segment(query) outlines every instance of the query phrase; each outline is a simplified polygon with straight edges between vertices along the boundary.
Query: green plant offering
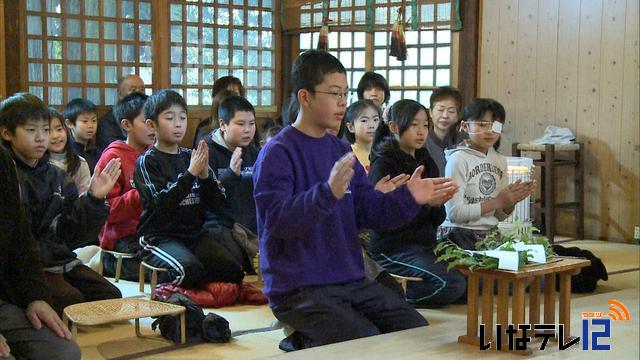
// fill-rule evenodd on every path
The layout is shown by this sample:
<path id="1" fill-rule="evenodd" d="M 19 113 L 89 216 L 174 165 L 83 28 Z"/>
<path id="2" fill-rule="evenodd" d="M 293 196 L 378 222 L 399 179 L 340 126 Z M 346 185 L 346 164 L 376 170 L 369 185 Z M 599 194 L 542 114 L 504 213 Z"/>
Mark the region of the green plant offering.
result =
<path id="1" fill-rule="evenodd" d="M 524 229 L 517 218 L 514 229 L 503 231 L 497 229 L 488 234 L 485 238 L 477 242 L 475 245 L 477 251 L 499 250 L 506 251 L 516 251 L 514 247 L 518 243 L 523 243 L 529 245 L 542 245 L 545 250 L 545 254 L 547 258 L 554 255 L 551 245 L 543 237 L 535 236 L 535 233 L 539 233 L 539 229 L 532 227 Z M 449 271 L 457 266 L 466 266 L 472 271 L 477 268 L 484 269 L 494 269 L 498 268 L 499 260 L 496 258 L 473 252 L 463 249 L 456 244 L 448 240 L 440 243 L 435 247 L 434 252 L 437 256 L 436 263 L 443 262 L 448 262 L 447 270 Z M 529 253 L 530 250 L 518 251 L 518 269 L 532 263 L 531 259 L 533 255 Z"/>

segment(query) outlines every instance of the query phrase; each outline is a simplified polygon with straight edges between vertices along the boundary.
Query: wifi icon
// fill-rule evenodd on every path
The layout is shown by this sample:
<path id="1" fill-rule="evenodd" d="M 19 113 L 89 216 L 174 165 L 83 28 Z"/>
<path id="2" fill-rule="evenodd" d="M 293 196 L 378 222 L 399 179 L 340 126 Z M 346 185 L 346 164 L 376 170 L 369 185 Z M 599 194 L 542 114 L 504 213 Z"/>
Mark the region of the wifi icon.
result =
<path id="1" fill-rule="evenodd" d="M 609 309 L 611 312 L 607 315 L 613 320 L 630 320 L 630 315 L 627 307 L 617 300 L 610 299 L 608 302 L 609 304 Z"/>

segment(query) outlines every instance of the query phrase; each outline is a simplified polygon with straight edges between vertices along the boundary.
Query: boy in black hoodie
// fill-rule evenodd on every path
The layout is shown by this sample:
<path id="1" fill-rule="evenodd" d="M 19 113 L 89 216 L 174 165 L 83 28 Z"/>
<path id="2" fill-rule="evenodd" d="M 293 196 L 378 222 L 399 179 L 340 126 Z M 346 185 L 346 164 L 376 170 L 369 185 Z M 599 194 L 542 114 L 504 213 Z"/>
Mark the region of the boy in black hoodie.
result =
<path id="1" fill-rule="evenodd" d="M 71 339 L 71 334 L 60 318 L 49 305 L 50 293 L 42 272 L 42 267 L 36 244 L 31 234 L 20 203 L 18 183 L 14 163 L 8 151 L 0 144 L 0 228 L 0 358 L 14 359 L 14 355 L 21 358 L 38 359 L 48 359 L 53 353 L 60 358 L 73 360 L 80 359 L 80 349 Z"/>
<path id="2" fill-rule="evenodd" d="M 143 260 L 153 266 L 167 268 L 169 273 L 160 282 L 169 282 L 187 288 L 193 288 L 205 283 L 216 282 L 241 283 L 244 276 L 240 264 L 236 263 L 228 252 L 203 229 L 204 215 L 206 210 L 214 211 L 222 206 L 224 199 L 224 189 L 217 182 L 214 174 L 208 166 L 209 151 L 203 140 L 194 151 L 179 147 L 187 129 L 187 106 L 185 100 L 176 91 L 162 90 L 150 96 L 145 103 L 144 111 L 147 124 L 155 130 L 156 142 L 147 152 L 138 158 L 134 172 L 134 183 L 141 195 L 143 211 L 137 229 L 143 251 Z"/>
<path id="3" fill-rule="evenodd" d="M 253 272 L 251 259 L 257 254 L 256 218 L 255 203 L 253 192 L 253 167 L 259 151 L 252 142 L 256 131 L 255 111 L 251 103 L 241 96 L 233 96 L 224 100 L 218 109 L 220 127 L 204 139 L 209 148 L 209 164 L 226 190 L 226 200 L 222 209 L 217 212 L 208 212 L 205 228 L 228 250 L 247 272 Z"/>
<path id="4" fill-rule="evenodd" d="M 106 195 L 112 188 L 120 173 L 120 161 L 114 158 L 102 172 L 97 171 L 91 179 L 89 191 L 79 197 L 77 188 L 68 174 L 48 162 L 47 150 L 49 130 L 49 112 L 44 103 L 36 96 L 26 93 L 18 93 L 5 100 L 0 111 L 0 129 L 4 144 L 9 150 L 16 164 L 21 199 L 33 236 L 37 242 L 47 282 L 52 294 L 52 306 L 59 314 L 67 306 L 75 303 L 121 297 L 120 291 L 101 276 L 81 263 L 72 250 L 83 245 L 87 239 L 96 238 L 108 214 L 108 208 L 105 202 Z"/>
<path id="5" fill-rule="evenodd" d="M 465 277 L 457 271 L 448 272 L 444 263 L 435 264 L 436 255 L 432 252 L 436 244 L 436 229 L 444 220 L 446 215 L 443 203 L 449 198 L 443 198 L 423 206 L 419 214 L 409 223 L 399 228 L 388 230 L 372 231 L 368 251 L 371 257 L 390 272 L 397 275 L 422 278 L 423 282 L 411 282 L 407 288 L 407 300 L 412 304 L 425 307 L 439 307 L 455 301 L 463 295 L 466 287 Z M 411 174 L 420 166 L 424 167 L 423 178 L 435 178 L 439 176 L 438 166 L 423 146 L 431 125 L 428 120 L 426 110 L 421 104 L 412 100 L 400 100 L 392 106 L 389 113 L 389 122 L 378 127 L 371 156 L 371 169 L 368 177 L 374 184 L 388 174 L 392 178 L 401 174 Z"/>

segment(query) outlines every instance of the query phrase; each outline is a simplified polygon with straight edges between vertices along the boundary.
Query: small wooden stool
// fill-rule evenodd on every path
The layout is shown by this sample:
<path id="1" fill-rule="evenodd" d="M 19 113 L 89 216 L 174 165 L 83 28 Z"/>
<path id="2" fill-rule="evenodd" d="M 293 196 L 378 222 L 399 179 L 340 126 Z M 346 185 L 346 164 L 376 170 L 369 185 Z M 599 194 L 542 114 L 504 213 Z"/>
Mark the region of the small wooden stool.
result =
<path id="1" fill-rule="evenodd" d="M 152 270 L 151 281 L 151 294 L 150 298 L 153 299 L 155 298 L 155 290 L 157 283 L 158 272 L 165 272 L 169 269 L 156 267 L 150 265 L 143 261 L 141 261 L 139 269 L 139 291 L 144 293 L 145 273 L 144 269 L 145 267 Z"/>
<path id="2" fill-rule="evenodd" d="M 117 259 L 116 271 L 114 281 L 116 283 L 118 283 L 121 275 L 122 264 L 123 258 L 135 258 L 137 254 L 133 253 L 125 253 L 101 249 L 100 259 L 99 274 L 102 275 L 104 270 L 103 258 L 105 254 L 109 254 L 113 256 Z"/>
<path id="3" fill-rule="evenodd" d="M 409 277 L 398 275 L 391 273 L 390 274 L 391 276 L 396 279 L 401 286 L 403 290 L 405 293 L 405 298 L 406 296 L 408 282 L 413 281 L 411 282 L 416 282 L 423 281 L 423 279 L 418 277 Z"/>
<path id="4" fill-rule="evenodd" d="M 458 337 L 458 342 L 479 346 L 481 340 L 479 334 L 479 304 L 482 303 L 482 322 L 485 326 L 485 338 L 491 341 L 493 350 L 496 346 L 493 332 L 495 324 L 501 324 L 504 331 L 510 323 L 516 326 L 527 323 L 532 325 L 540 323 L 540 281 L 544 276 L 544 324 L 564 324 L 565 338 L 570 337 L 571 276 L 580 272 L 580 268 L 590 265 L 590 260 L 578 258 L 567 258 L 558 257 L 548 259 L 548 263 L 527 267 L 518 271 L 477 269 L 470 271 L 465 265 L 457 268 L 468 277 L 467 300 L 467 334 Z M 556 321 L 555 301 L 556 285 L 556 274 L 560 274 L 559 320 Z M 529 320 L 525 322 L 525 288 L 529 283 Z M 494 323 L 494 280 L 498 280 L 498 288 L 496 318 Z M 512 285 L 512 317 L 509 323 L 509 285 Z M 495 335 L 501 337 L 502 349 L 508 348 L 504 340 L 505 333 Z M 523 352 L 514 351 L 523 354 L 528 354 L 532 352 L 530 348 Z M 479 295 L 479 285 L 482 280 L 483 291 Z"/>
<path id="5" fill-rule="evenodd" d="M 575 214 L 576 231 L 576 239 L 584 239 L 584 186 L 581 145 L 580 143 L 556 145 L 552 144 L 537 144 L 515 143 L 512 146 L 512 155 L 520 157 L 523 151 L 540 153 L 541 160 L 533 162 L 535 165 L 540 167 L 542 180 L 541 185 L 541 198 L 536 207 L 536 214 L 540 214 L 544 216 L 543 226 L 538 225 L 539 227 L 544 228 L 545 234 L 548 238 L 550 243 L 554 243 L 555 232 L 556 210 L 564 210 L 571 211 Z M 555 168 L 559 166 L 575 166 L 575 177 L 574 202 L 555 203 Z M 567 160 L 556 159 L 556 154 L 560 152 L 573 152 L 573 159 Z"/>
<path id="6" fill-rule="evenodd" d="M 77 325 L 84 325 L 89 326 L 105 324 L 119 321 L 135 319 L 135 332 L 137 337 L 142 337 L 140 330 L 139 318 L 156 317 L 164 315 L 180 315 L 180 331 L 182 344 L 186 343 L 186 320 L 185 307 L 177 305 L 137 298 L 122 298 L 82 303 L 71 305 L 65 308 L 63 314 L 63 320 L 71 330 L 74 338 L 77 338 Z"/>

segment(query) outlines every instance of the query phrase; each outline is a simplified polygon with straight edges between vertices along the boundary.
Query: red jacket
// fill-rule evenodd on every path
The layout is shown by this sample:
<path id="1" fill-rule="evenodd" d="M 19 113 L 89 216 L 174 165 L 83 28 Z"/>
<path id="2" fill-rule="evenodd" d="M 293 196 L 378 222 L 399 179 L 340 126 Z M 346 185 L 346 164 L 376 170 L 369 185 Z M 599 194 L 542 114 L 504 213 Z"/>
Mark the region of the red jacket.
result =
<path id="1" fill-rule="evenodd" d="M 135 235 L 137 226 L 139 222 L 142 209 L 141 199 L 138 191 L 132 187 L 134 170 L 137 159 L 142 153 L 127 144 L 123 141 L 114 141 L 103 152 L 97 164 L 102 171 L 111 159 L 117 158 L 121 158 L 121 174 L 114 186 L 107 196 L 107 200 L 110 206 L 110 212 L 106 222 L 99 235 L 100 246 L 105 249 L 109 250 L 113 250 L 117 241 L 122 238 L 133 235 Z"/>

